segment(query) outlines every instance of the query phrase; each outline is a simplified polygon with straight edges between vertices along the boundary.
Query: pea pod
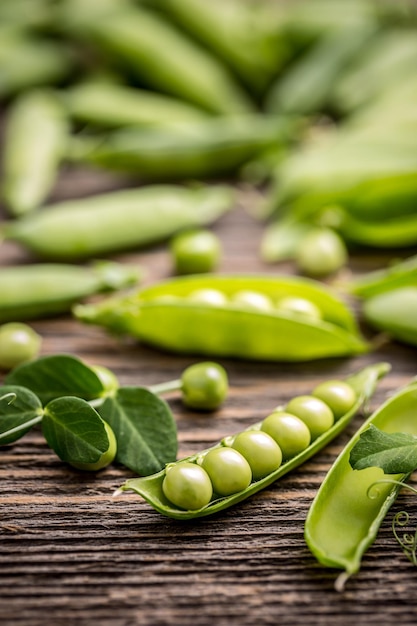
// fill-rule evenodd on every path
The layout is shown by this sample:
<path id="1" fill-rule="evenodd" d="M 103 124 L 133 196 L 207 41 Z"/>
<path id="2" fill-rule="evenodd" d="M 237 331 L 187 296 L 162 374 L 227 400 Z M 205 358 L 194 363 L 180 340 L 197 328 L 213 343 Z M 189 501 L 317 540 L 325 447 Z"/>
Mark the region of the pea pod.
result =
<path id="1" fill-rule="evenodd" d="M 284 361 L 304 361 L 313 359 L 357 354 L 367 350 L 367 345 L 359 335 L 354 317 L 344 303 L 336 297 L 331 289 L 313 280 L 285 277 L 230 275 L 208 275 L 202 276 L 189 276 L 168 280 L 126 296 L 113 298 L 94 304 L 76 307 L 74 311 L 77 318 L 89 323 L 101 325 L 112 331 L 131 335 L 146 343 L 175 352 L 250 359 Z M 317 315 L 299 315 L 279 304 L 287 295 L 309 301 L 317 311 Z M 207 294 L 216 298 L 208 302 L 195 296 Z M 250 294 L 252 302 L 241 295 Z"/>
<path id="2" fill-rule="evenodd" d="M 165 127 L 169 124 L 178 123 L 188 123 L 195 120 L 203 120 L 208 114 L 198 108 L 184 102 L 178 99 L 142 89 L 115 84 L 89 81 L 69 87 L 61 92 L 62 101 L 70 116 L 74 119 L 94 126 L 105 127 L 115 127 L 127 125 L 161 126 Z"/>
<path id="3" fill-rule="evenodd" d="M 40 256 L 60 260 L 72 260 L 93 257 L 124 249 L 138 247 L 151 244 L 169 237 L 181 229 L 210 223 L 214 221 L 233 206 L 234 192 L 230 187 L 221 185 L 209 187 L 191 188 L 167 185 L 160 185 L 137 189 L 119 190 L 82 199 L 63 201 L 31 214 L 26 215 L 19 220 L 4 223 L 1 228 L 4 237 L 20 243 Z"/>
<path id="4" fill-rule="evenodd" d="M 350 452 L 362 433 L 372 424 L 386 432 L 401 432 L 417 435 L 417 423 L 415 418 L 417 407 L 417 383 L 413 382 L 389 399 L 370 416 L 353 437 L 340 454 L 328 473 L 315 497 L 308 514 L 305 525 L 305 538 L 310 549 L 319 562 L 326 566 L 345 570 L 337 582 L 337 587 L 341 589 L 347 577 L 358 572 L 360 568 L 362 556 L 375 539 L 379 528 L 398 493 L 400 486 L 389 484 L 373 485 L 385 475 L 380 468 L 371 468 L 359 471 L 352 469 L 349 463 Z M 404 481 L 408 476 L 390 476 Z"/>
<path id="5" fill-rule="evenodd" d="M 137 4 L 133 6 L 114 6 L 109 11 L 107 6 L 101 15 L 92 8 L 92 13 L 85 9 L 85 3 L 69 2 L 67 15 L 68 27 L 76 37 L 87 40 L 89 44 L 126 68 L 143 83 L 157 91 L 173 95 L 211 112 L 224 114 L 252 111 L 254 107 L 246 93 L 216 57 L 198 45 L 154 11 L 145 9 Z"/>
<path id="6" fill-rule="evenodd" d="M 65 114 L 56 97 L 51 93 L 44 91 L 34 91 L 23 95 L 12 104 L 7 120 L 3 159 L 3 197 L 10 213 L 15 216 L 19 216 L 36 208 L 43 203 L 51 190 L 57 177 L 59 165 L 64 154 L 67 135 L 69 131 Z"/>
<path id="7" fill-rule="evenodd" d="M 280 465 L 277 469 L 260 479 L 252 481 L 246 488 L 231 495 L 215 497 L 207 505 L 195 510 L 185 510 L 171 504 L 164 494 L 162 487 L 168 468 L 150 476 L 130 479 L 121 486 L 120 491 L 133 491 L 140 495 L 152 506 L 163 515 L 181 520 L 198 518 L 219 512 L 245 499 L 269 485 L 311 457 L 342 431 L 372 394 L 379 378 L 383 377 L 389 370 L 389 365 L 384 362 L 364 368 L 346 379 L 346 381 L 356 391 L 356 401 L 353 407 L 336 421 L 332 427 L 313 441 L 308 447 Z M 210 451 L 217 450 L 222 447 L 222 442 L 196 455 L 191 456 L 176 463 L 177 468 L 183 462 L 196 464 L 200 459 L 204 459 Z M 258 422 L 244 432 L 260 431 L 262 422 Z"/>
<path id="8" fill-rule="evenodd" d="M 69 146 L 68 155 L 70 159 L 112 170 L 132 172 L 142 180 L 163 181 L 178 179 L 204 178 L 234 173 L 239 168 L 268 148 L 286 146 L 297 130 L 298 122 L 284 117 L 270 117 L 253 114 L 245 116 L 207 118 L 200 121 L 190 121 L 181 128 L 126 128 L 114 131 L 102 137 L 76 136 Z"/>
<path id="9" fill-rule="evenodd" d="M 37 318 L 69 311 L 72 305 L 86 297 L 98 292 L 124 288 L 136 284 L 140 277 L 140 270 L 136 267 L 131 267 L 117 263 L 104 261 L 95 263 L 90 266 L 80 266 L 65 264 L 33 264 L 3 267 L 0 276 L 0 322 Z"/>

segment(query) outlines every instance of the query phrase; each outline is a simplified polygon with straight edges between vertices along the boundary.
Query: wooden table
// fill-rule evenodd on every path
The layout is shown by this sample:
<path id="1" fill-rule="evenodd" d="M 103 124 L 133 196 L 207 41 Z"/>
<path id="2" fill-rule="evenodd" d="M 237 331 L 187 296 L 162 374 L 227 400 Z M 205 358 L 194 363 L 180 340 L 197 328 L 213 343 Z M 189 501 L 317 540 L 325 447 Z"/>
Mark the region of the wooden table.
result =
<path id="1" fill-rule="evenodd" d="M 345 433 L 310 461 L 252 498 L 216 516 L 186 523 L 162 517 L 138 497 L 129 493 L 114 499 L 113 492 L 132 473 L 117 465 L 94 475 L 78 472 L 65 465 L 50 451 L 37 428 L 13 445 L 1 447 L 0 489 L 0 623 L 9 626 L 91 626 L 195 626 L 332 625 L 409 625 L 417 623 L 416 569 L 402 553 L 391 532 L 392 515 L 405 507 L 417 525 L 417 498 L 403 492 L 382 525 L 377 540 L 364 557 L 361 572 L 349 580 L 343 593 L 333 590 L 337 572 L 318 565 L 303 540 L 303 525 L 310 504 L 332 461 L 362 421 L 359 415 Z M 344 376 L 369 363 L 386 360 L 392 363 L 392 372 L 381 382 L 369 408 L 374 409 L 397 388 L 416 375 L 416 352 L 410 347 L 388 342 L 371 354 L 356 358 L 297 364 L 263 363 L 220 360 L 229 373 L 231 389 L 228 400 L 216 414 L 199 414 L 184 409 L 177 395 L 168 398 L 178 424 L 180 457 L 196 452 L 266 416 L 273 407 L 296 394 L 309 393 L 315 384 L 330 377 Z M 43 354 L 66 352 L 113 369 L 122 384 L 147 385 L 177 378 L 183 368 L 199 359 L 174 356 L 130 342 L 120 342 L 98 328 L 85 326 L 68 316 L 33 322 L 33 326 L 43 337 Z M 239 206 L 214 226 L 225 247 L 220 272 L 292 272 L 291 266 L 265 266 L 258 255 L 262 226 Z M 115 255 L 116 259 L 146 266 L 148 283 L 172 274 L 168 249 L 162 245 L 148 250 Z M 96 192 L 115 183 L 90 174 L 69 171 L 64 174 L 56 192 L 57 198 Z M 0 264 L 5 265 L 28 260 L 21 248 L 4 242 L 0 249 Z M 382 260 L 370 254 L 352 257 L 351 268 L 354 272 L 375 268 Z"/>

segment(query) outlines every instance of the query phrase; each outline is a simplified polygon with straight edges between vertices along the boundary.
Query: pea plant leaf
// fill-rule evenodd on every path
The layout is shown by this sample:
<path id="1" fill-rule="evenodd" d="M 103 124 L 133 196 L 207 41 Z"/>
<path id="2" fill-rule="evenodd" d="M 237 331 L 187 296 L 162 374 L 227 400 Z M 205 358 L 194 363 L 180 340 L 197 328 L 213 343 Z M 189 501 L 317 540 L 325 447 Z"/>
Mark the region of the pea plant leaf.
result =
<path id="1" fill-rule="evenodd" d="M 89 400 L 95 399 L 102 395 L 105 389 L 103 384 L 95 372 L 78 358 L 68 354 L 58 354 L 45 356 L 23 364 L 13 369 L 6 377 L 6 384 L 18 385 L 26 387 L 36 394 L 44 405 L 53 399 L 63 396 L 74 396 Z"/>
<path id="2" fill-rule="evenodd" d="M 350 464 L 353 469 L 363 469 L 369 467 L 380 467 L 387 474 L 409 474 L 417 468 L 417 437 L 406 433 L 387 433 L 379 429 L 371 424 L 361 435 L 359 439 L 352 449 L 350 455 Z"/>
<path id="3" fill-rule="evenodd" d="M 71 463 L 96 463 L 109 446 L 109 440 L 106 432 L 105 425 L 96 410 L 83 399 L 74 397 L 61 397 L 53 400 L 46 405 L 42 422 L 43 433 L 48 444 L 63 461 Z"/>
<path id="4" fill-rule="evenodd" d="M 177 431 L 175 421 L 167 403 L 147 389 L 139 387 L 121 387 L 113 397 L 108 397 L 98 409 L 101 416 L 111 427 L 115 434 L 118 444 L 116 460 L 140 475 L 145 476 L 159 471 L 168 463 L 176 460 L 177 448 Z"/>
<path id="5" fill-rule="evenodd" d="M 0 445 L 12 443 L 21 437 L 30 430 L 31 426 L 41 421 L 43 412 L 42 406 L 40 401 L 36 395 L 26 388 L 14 385 L 5 385 L 0 388 Z"/>

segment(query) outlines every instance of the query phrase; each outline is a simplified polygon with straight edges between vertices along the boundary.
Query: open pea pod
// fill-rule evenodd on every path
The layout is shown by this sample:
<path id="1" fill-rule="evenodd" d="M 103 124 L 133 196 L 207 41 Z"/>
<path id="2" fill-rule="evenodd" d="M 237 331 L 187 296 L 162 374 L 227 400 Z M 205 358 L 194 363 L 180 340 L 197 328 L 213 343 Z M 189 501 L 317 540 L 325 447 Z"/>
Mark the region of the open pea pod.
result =
<path id="1" fill-rule="evenodd" d="M 180 520 L 192 519 L 210 515 L 225 509 L 245 499 L 276 481 L 276 480 L 301 464 L 316 453 L 343 430 L 373 393 L 379 379 L 389 371 L 390 367 L 387 363 L 382 362 L 365 368 L 347 378 L 346 382 L 352 386 L 356 393 L 357 398 L 354 406 L 337 420 L 332 427 L 314 440 L 308 447 L 285 462 L 277 469 L 261 479 L 254 481 L 245 489 L 231 495 L 222 497 L 215 497 L 205 506 L 196 510 L 183 510 L 171 504 L 164 494 L 162 486 L 166 473 L 166 469 L 150 476 L 137 478 L 129 479 L 120 487 L 120 491 L 133 491 L 140 495 L 153 507 L 163 515 Z M 177 462 L 180 463 L 185 461 L 195 463 L 212 449 L 220 447 L 223 443 L 219 443 L 211 448 Z M 253 425 L 249 430 L 260 430 L 261 422 Z"/>
<path id="2" fill-rule="evenodd" d="M 74 308 L 75 317 L 85 322 L 100 325 L 114 332 L 133 336 L 146 343 L 172 352 L 271 361 L 305 361 L 321 358 L 346 356 L 365 352 L 369 348 L 359 333 L 353 314 L 331 289 L 314 280 L 297 277 L 275 277 L 259 275 L 209 275 L 189 276 L 168 280 L 132 294 Z M 280 301 L 289 296 L 303 299 L 312 303 L 318 312 L 317 316 L 301 315 L 280 307 Z M 239 303 L 237 294 L 250 291 L 266 298 L 271 306 L 261 310 Z M 202 290 L 213 290 L 221 296 L 221 303 L 205 302 L 195 298 L 196 293 Z"/>
<path id="3" fill-rule="evenodd" d="M 311 551 L 320 563 L 329 567 L 342 569 L 344 572 L 335 585 L 341 589 L 347 577 L 359 571 L 362 556 L 375 539 L 379 528 L 402 485 L 384 483 L 374 484 L 385 477 L 382 468 L 372 467 L 362 470 L 353 470 L 349 462 L 350 452 L 362 433 L 372 424 L 387 433 L 401 432 L 417 435 L 417 382 L 414 381 L 390 398 L 370 416 L 345 447 L 331 468 L 317 493 L 308 514 L 305 525 L 305 539 Z M 389 476 L 398 481 L 406 480 L 407 474 Z"/>

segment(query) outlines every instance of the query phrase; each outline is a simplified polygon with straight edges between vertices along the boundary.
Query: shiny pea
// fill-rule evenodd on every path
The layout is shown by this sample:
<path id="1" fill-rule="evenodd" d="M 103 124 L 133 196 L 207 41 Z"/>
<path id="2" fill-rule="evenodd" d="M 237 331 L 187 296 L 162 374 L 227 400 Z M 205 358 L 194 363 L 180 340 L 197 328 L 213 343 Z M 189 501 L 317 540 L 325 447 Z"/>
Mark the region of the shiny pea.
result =
<path id="1" fill-rule="evenodd" d="M 32 328 L 25 323 L 11 322 L 0 326 L 0 368 L 8 370 L 26 361 L 33 359 L 38 355 L 42 342 L 41 336 Z"/>
<path id="2" fill-rule="evenodd" d="M 277 306 L 280 311 L 283 311 L 297 315 L 306 316 L 317 320 L 323 318 L 320 309 L 312 302 L 304 298 L 291 296 L 286 297 L 282 298 L 278 301 Z"/>
<path id="3" fill-rule="evenodd" d="M 303 238 L 296 254 L 296 263 L 301 272 L 314 277 L 319 277 L 326 276 L 335 272 L 342 268 L 347 263 L 348 255 L 343 239 L 334 231 L 327 228 L 316 228 L 307 233 Z"/>
<path id="4" fill-rule="evenodd" d="M 289 401 L 284 410 L 299 417 L 306 425 L 310 430 L 312 441 L 330 429 L 334 422 L 334 417 L 330 408 L 320 399 L 310 395 L 304 395 L 296 397 Z"/>
<path id="5" fill-rule="evenodd" d="M 346 382 L 339 380 L 328 380 L 316 386 L 311 394 L 326 403 L 332 411 L 336 420 L 350 410 L 354 405 L 357 399 L 357 395 L 354 389 Z"/>
<path id="6" fill-rule="evenodd" d="M 296 416 L 281 410 L 277 410 L 265 418 L 261 425 L 261 430 L 267 433 L 276 441 L 280 448 L 284 459 L 289 459 L 301 452 L 309 446 L 311 441 L 311 433 L 305 422 Z"/>
<path id="7" fill-rule="evenodd" d="M 259 292 L 248 290 L 242 290 L 233 294 L 231 298 L 231 304 L 246 309 L 257 311 L 271 312 L 274 309 L 272 300 L 266 295 Z"/>
<path id="8" fill-rule="evenodd" d="M 211 306 L 227 306 L 229 301 L 227 297 L 220 291 L 215 289 L 206 288 L 202 289 L 198 289 L 190 293 L 188 297 L 189 301 L 206 305 Z"/>
<path id="9" fill-rule="evenodd" d="M 233 448 L 220 446 L 212 449 L 203 456 L 201 463 L 202 468 L 205 469 L 209 476 L 215 493 L 221 496 L 231 495 L 247 488 L 251 482 L 252 478 L 252 473 L 250 465 L 243 455 Z"/>
<path id="10" fill-rule="evenodd" d="M 209 362 L 205 362 L 195 364 L 185 369 L 181 378 L 181 383 L 182 397 L 184 404 L 190 408 L 202 410 L 214 410 L 218 408 L 226 398 L 228 391 L 228 378 L 226 370 L 220 364 Z"/>
<path id="11" fill-rule="evenodd" d="M 266 476 L 280 467 L 282 460 L 282 453 L 279 446 L 274 439 L 265 432 L 254 430 L 240 432 L 233 440 L 232 445 L 233 449 L 237 450 L 248 462 L 252 471 L 252 476 L 254 480 L 258 480 Z"/>
<path id="12" fill-rule="evenodd" d="M 213 491 L 211 481 L 206 471 L 201 467 L 195 463 L 187 462 L 182 462 L 167 467 L 165 477 L 162 485 L 162 489 L 165 496 L 171 503 L 180 508 L 186 510 L 194 510 L 199 509 L 207 505 L 211 501 Z"/>

